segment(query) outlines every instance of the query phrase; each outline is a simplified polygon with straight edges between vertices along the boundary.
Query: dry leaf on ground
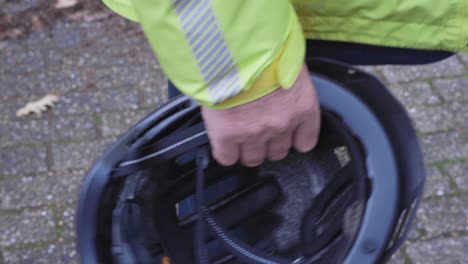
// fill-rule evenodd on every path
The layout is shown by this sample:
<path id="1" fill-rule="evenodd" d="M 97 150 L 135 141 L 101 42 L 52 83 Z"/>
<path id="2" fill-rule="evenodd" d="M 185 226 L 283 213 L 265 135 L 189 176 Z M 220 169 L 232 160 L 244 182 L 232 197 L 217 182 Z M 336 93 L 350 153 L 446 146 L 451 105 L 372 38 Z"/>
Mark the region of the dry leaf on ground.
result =
<path id="1" fill-rule="evenodd" d="M 55 5 L 55 8 L 60 9 L 69 8 L 75 6 L 78 2 L 78 0 L 58 0 Z"/>
<path id="2" fill-rule="evenodd" d="M 31 102 L 27 104 L 16 112 L 16 116 L 20 117 L 23 116 L 31 114 L 35 114 L 39 116 L 49 108 L 52 108 L 57 101 L 59 100 L 58 96 L 49 94 L 40 99 L 36 101 Z"/>
<path id="3" fill-rule="evenodd" d="M 111 14 L 110 12 L 106 11 L 95 12 L 91 12 L 87 10 L 83 11 L 80 11 L 67 16 L 67 20 L 68 19 L 72 21 L 80 21 L 91 22 L 104 19 L 110 16 Z"/>

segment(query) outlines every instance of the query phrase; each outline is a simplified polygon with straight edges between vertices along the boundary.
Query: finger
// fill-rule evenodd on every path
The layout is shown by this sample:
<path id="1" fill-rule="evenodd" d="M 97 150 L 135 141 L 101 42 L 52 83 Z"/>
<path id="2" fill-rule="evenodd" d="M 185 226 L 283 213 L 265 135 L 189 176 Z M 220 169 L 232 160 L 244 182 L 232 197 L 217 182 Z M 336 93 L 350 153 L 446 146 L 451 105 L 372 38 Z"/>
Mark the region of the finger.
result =
<path id="1" fill-rule="evenodd" d="M 224 141 L 219 141 L 213 140 L 211 143 L 213 155 L 214 159 L 220 164 L 224 166 L 229 166 L 234 165 L 238 160 L 239 162 L 240 154 L 240 149 L 239 145 L 235 144 L 234 142 Z"/>
<path id="2" fill-rule="evenodd" d="M 293 145 L 296 150 L 300 152 L 307 152 L 313 149 L 316 145 L 318 140 L 319 132 L 319 120 L 313 118 L 304 122 L 298 126 L 294 133 Z"/>
<path id="3" fill-rule="evenodd" d="M 293 137 L 292 133 L 286 133 L 269 141 L 268 144 L 267 156 L 269 160 L 271 160 L 275 161 L 280 160 L 286 157 L 292 145 Z"/>
<path id="4" fill-rule="evenodd" d="M 241 162 L 246 166 L 250 167 L 254 167 L 259 165 L 265 161 L 267 148 L 265 143 L 259 143 L 249 142 L 251 143 L 246 143 L 242 144 L 241 149 Z"/>

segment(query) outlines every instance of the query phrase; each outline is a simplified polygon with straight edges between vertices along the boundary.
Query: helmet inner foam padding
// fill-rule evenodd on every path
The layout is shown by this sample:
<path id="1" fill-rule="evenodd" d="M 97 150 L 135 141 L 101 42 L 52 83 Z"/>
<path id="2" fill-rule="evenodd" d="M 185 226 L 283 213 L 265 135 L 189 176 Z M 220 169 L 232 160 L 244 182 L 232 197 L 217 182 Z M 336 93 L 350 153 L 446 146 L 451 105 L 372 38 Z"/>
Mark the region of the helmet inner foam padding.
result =
<path id="1" fill-rule="evenodd" d="M 284 199 L 274 209 L 275 212 L 283 217 L 283 221 L 279 227 L 275 230 L 273 235 L 276 244 L 279 250 L 286 250 L 300 242 L 300 236 L 302 220 L 306 210 L 311 206 L 314 198 L 324 187 L 333 175 L 341 168 L 341 164 L 335 153 L 334 148 L 328 148 L 320 147 L 309 154 L 292 153 L 285 159 L 280 162 L 265 164 L 260 170 L 260 174 L 269 175 L 273 175 L 278 181 L 284 194 Z"/>

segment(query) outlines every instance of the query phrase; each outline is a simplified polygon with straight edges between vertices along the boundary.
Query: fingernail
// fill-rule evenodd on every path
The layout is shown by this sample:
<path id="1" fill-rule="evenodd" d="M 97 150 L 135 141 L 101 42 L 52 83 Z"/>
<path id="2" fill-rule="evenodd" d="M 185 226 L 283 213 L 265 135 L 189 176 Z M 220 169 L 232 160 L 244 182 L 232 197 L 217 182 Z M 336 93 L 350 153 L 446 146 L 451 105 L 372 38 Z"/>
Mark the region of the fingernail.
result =
<path id="1" fill-rule="evenodd" d="M 274 161 L 278 161 L 283 159 L 289 154 L 287 153 L 282 153 L 284 154 L 277 155 L 270 158 L 270 160 Z"/>
<path id="2" fill-rule="evenodd" d="M 311 146 L 304 146 L 296 147 L 296 149 L 298 152 L 302 152 L 302 153 L 311 151 L 315 146 L 315 144 Z"/>
<path id="3" fill-rule="evenodd" d="M 259 162 L 261 163 L 248 164 L 244 164 L 245 166 L 250 167 L 256 167 L 262 164 L 264 162 Z"/>

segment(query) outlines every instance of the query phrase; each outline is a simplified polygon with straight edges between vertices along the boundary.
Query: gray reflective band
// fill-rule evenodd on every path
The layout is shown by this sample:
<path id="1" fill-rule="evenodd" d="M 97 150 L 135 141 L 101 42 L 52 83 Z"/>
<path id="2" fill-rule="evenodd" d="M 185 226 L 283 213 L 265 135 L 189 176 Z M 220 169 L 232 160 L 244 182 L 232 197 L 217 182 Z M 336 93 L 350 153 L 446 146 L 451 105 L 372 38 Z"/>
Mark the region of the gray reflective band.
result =
<path id="1" fill-rule="evenodd" d="M 150 159 L 154 157 L 160 156 L 178 147 L 191 141 L 207 134 L 207 131 L 202 131 L 190 137 L 180 141 L 172 145 L 158 151 L 150 154 L 141 158 L 120 163 L 120 167 L 132 165 Z"/>
<path id="2" fill-rule="evenodd" d="M 240 93 L 242 89 L 239 73 L 231 53 L 224 38 L 215 16 L 209 0 L 170 0 L 177 14 L 187 41 L 191 48 L 201 74 L 204 80 L 208 85 L 208 90 L 211 102 L 217 104 Z"/>

